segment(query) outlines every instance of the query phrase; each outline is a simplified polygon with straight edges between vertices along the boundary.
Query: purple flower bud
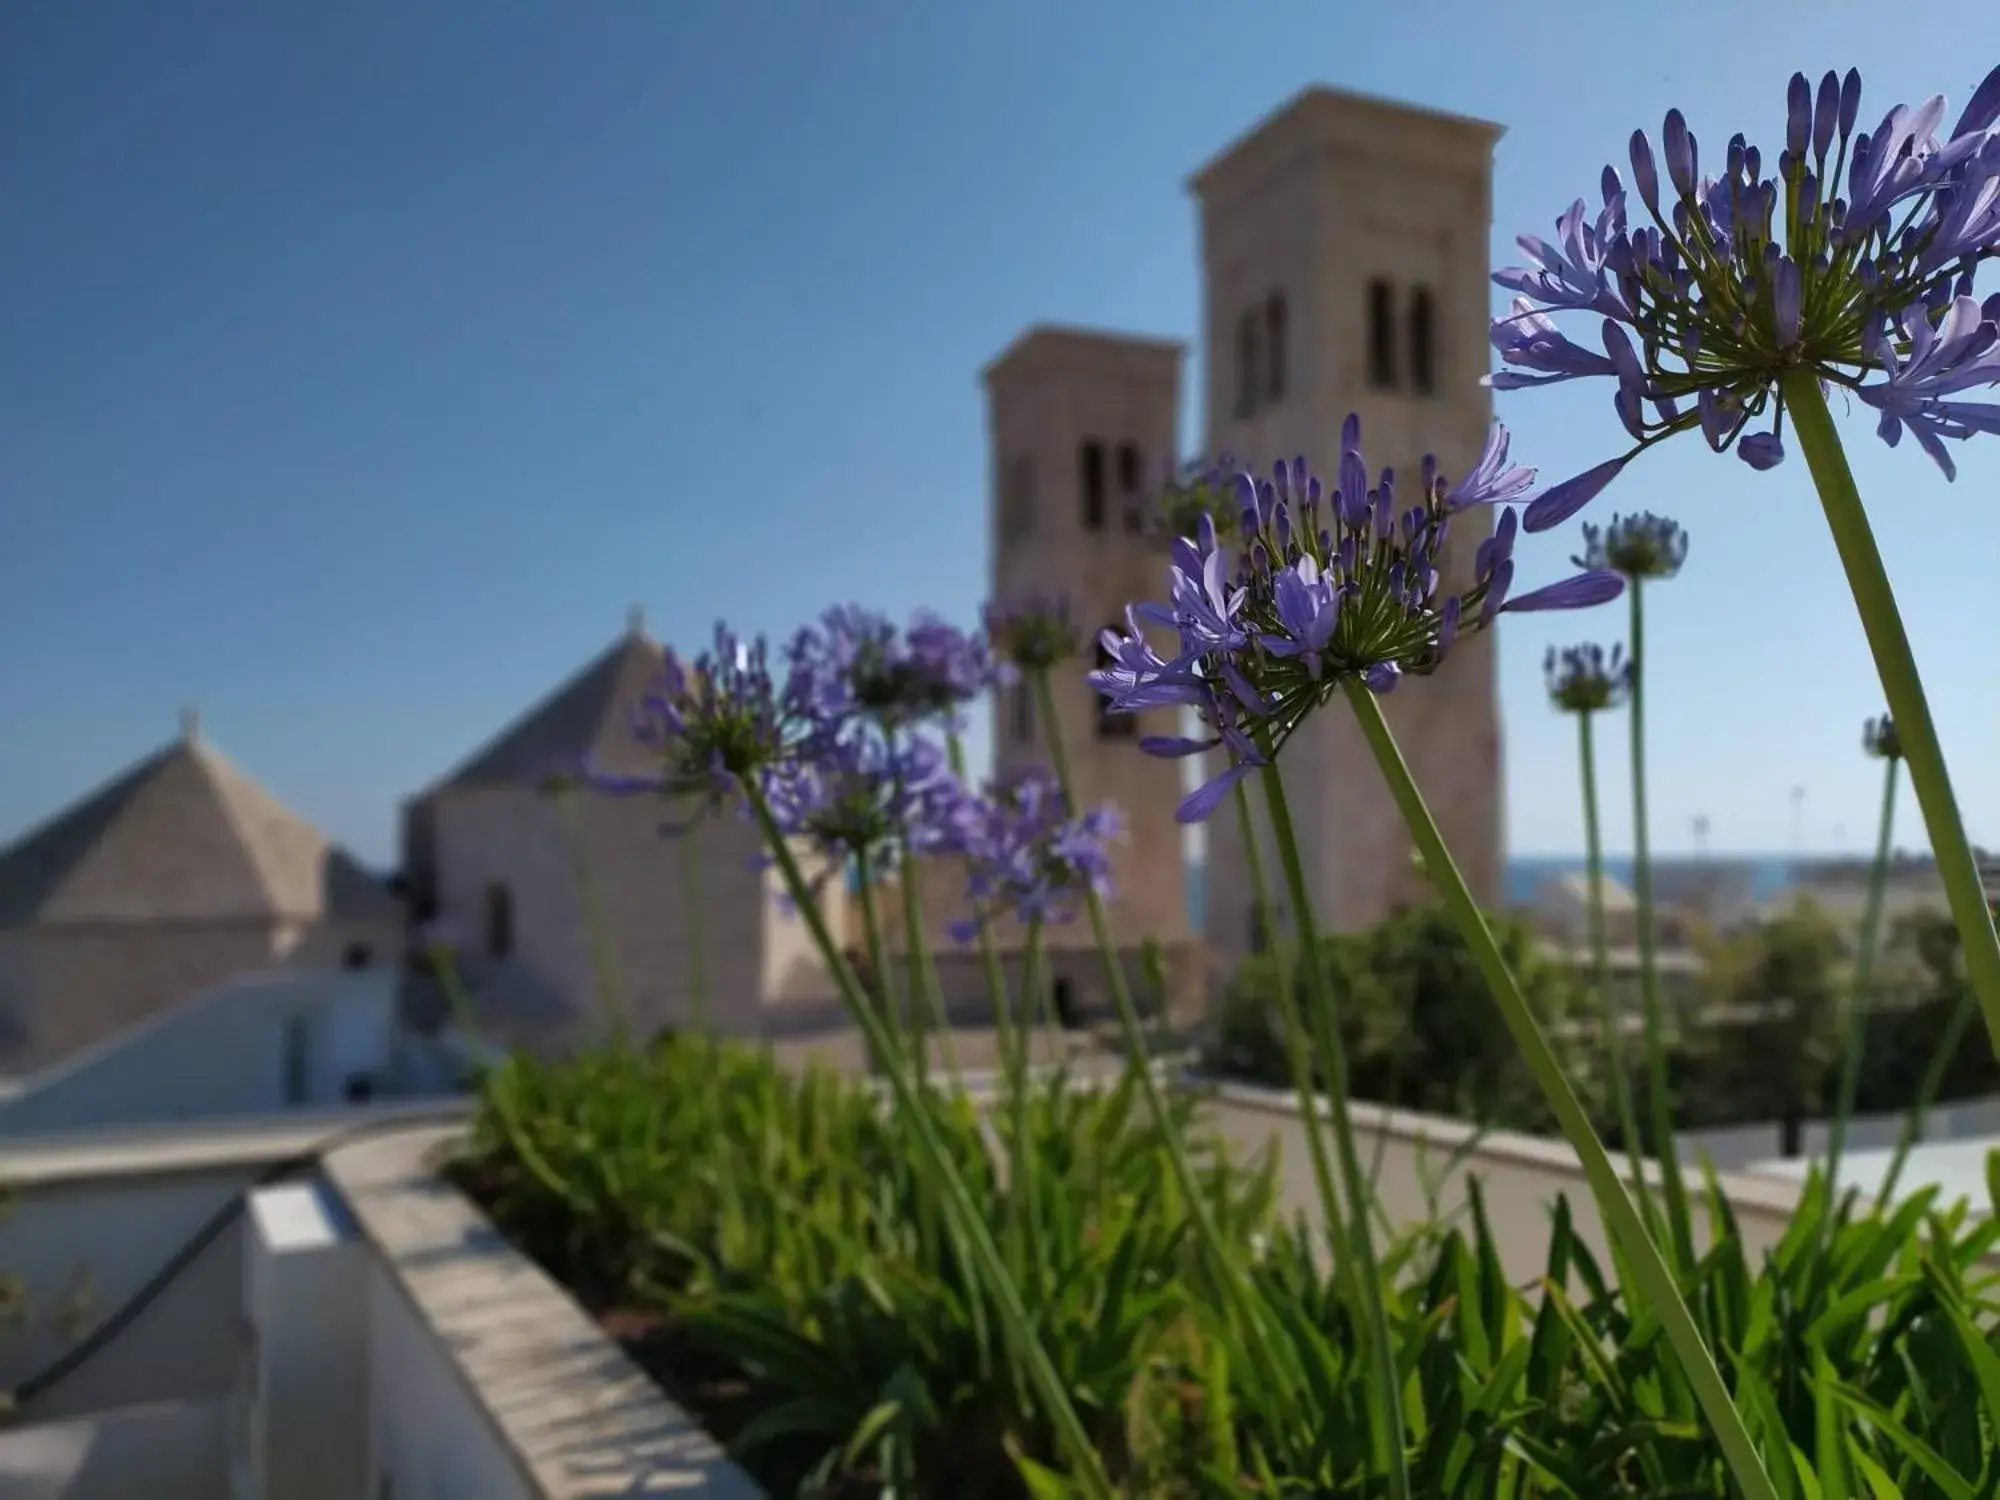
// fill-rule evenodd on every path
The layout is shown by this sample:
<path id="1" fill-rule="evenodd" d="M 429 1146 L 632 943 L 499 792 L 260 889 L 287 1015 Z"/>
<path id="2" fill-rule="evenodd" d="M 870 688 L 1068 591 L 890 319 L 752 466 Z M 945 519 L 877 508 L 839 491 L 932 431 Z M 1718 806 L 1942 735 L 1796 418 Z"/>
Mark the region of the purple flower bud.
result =
<path id="1" fill-rule="evenodd" d="M 1985 78 L 1976 90 L 1949 135 L 1953 140 L 1985 131 L 2000 121 L 2000 66 L 1996 66 Z"/>
<path id="2" fill-rule="evenodd" d="M 1767 471 L 1779 465 L 1783 461 L 1784 453 L 1782 441 L 1775 432 L 1765 432 L 1752 435 L 1743 439 L 1737 446 L 1737 455 L 1755 471 Z"/>
<path id="3" fill-rule="evenodd" d="M 1636 186 L 1642 201 L 1657 219 L 1660 213 L 1657 172 L 1651 145 L 1644 132 L 1635 130 L 1630 141 L 1630 156 Z"/>
<path id="4" fill-rule="evenodd" d="M 1627 456 L 1603 462 L 1543 492 L 1527 505 L 1521 521 L 1522 529 L 1531 534 L 1542 532 L 1561 524 L 1576 514 L 1598 496 L 1619 474 L 1629 460 Z"/>
<path id="5" fill-rule="evenodd" d="M 1786 349 L 1796 344 L 1800 333 L 1803 307 L 1803 280 L 1797 263 L 1788 257 L 1780 259 L 1773 276 L 1773 305 L 1774 329 L 1779 348 Z"/>
<path id="6" fill-rule="evenodd" d="M 1802 73 L 1795 72 L 1790 79 L 1787 96 L 1787 151 L 1796 160 L 1803 157 L 1811 135 L 1812 123 L 1812 96 L 1809 82 Z"/>
<path id="7" fill-rule="evenodd" d="M 1624 590 L 1625 579 L 1611 570 L 1594 570 L 1579 574 L 1520 596 L 1502 605 L 1506 611 L 1518 613 L 1593 607 L 1618 598 Z"/>
<path id="8" fill-rule="evenodd" d="M 1823 77 L 1819 86 L 1813 122 L 1812 145 L 1816 160 L 1823 161 L 1829 150 L 1836 129 L 1840 100 L 1840 87 L 1838 75 L 1830 69 Z"/>
<path id="9" fill-rule="evenodd" d="M 1850 69 L 1843 80 L 1840 94 L 1838 127 L 1840 135 L 1844 141 L 1852 134 L 1858 113 L 1861 91 L 1861 79 L 1858 69 Z"/>

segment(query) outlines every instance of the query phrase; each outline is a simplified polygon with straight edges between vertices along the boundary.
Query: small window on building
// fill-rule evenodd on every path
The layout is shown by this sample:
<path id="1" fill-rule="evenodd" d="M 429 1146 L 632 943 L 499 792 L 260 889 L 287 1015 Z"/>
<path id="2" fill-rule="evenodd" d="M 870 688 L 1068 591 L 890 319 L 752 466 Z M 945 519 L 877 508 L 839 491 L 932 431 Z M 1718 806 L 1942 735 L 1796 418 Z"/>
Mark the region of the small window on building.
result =
<path id="1" fill-rule="evenodd" d="M 1397 382 L 1396 363 L 1396 335 L 1393 286 L 1385 279 L 1375 279 L 1368 284 L 1368 300 L 1369 373 L 1371 384 L 1382 389 L 1394 388 Z"/>
<path id="2" fill-rule="evenodd" d="M 1031 743 L 1034 735 L 1034 719 L 1032 689 L 1027 681 L 1015 681 L 1008 690 L 1011 726 L 1014 739 L 1021 744 Z"/>
<path id="3" fill-rule="evenodd" d="M 1255 312 L 1245 312 L 1239 317 L 1236 333 L 1236 385 L 1235 416 L 1243 420 L 1255 414 L 1257 403 L 1257 387 L 1260 379 L 1257 316 Z"/>
<path id="4" fill-rule="evenodd" d="M 1103 444 L 1095 439 L 1086 439 L 1080 447 L 1079 462 L 1083 525 L 1088 532 L 1100 532 L 1104 529 L 1106 516 L 1106 488 L 1105 455 Z"/>
<path id="5" fill-rule="evenodd" d="M 1286 301 L 1282 293 L 1273 291 L 1265 303 L 1266 398 L 1273 404 L 1283 399 L 1288 384 L 1288 315 Z"/>
<path id="6" fill-rule="evenodd" d="M 1420 286 L 1413 289 L 1410 312 L 1410 371 L 1412 388 L 1420 394 L 1432 394 L 1435 388 L 1435 305 L 1433 295 L 1429 288 Z"/>
<path id="7" fill-rule="evenodd" d="M 514 943 L 514 911 L 510 888 L 503 884 L 495 883 L 488 887 L 486 895 L 486 953 L 496 959 L 507 958 L 512 954 Z"/>
<path id="8" fill-rule="evenodd" d="M 1099 739 L 1127 739 L 1136 737 L 1139 729 L 1138 717 L 1133 713 L 1112 711 L 1109 700 L 1097 694 L 1097 713 L 1096 732 Z M 1116 658 L 1100 639 L 1096 646 L 1096 662 L 1100 670 L 1116 666 Z M 1116 621 L 1107 628 L 1116 633 L 1122 633 Z"/>
<path id="9" fill-rule="evenodd" d="M 309 1090 L 309 1035 L 307 1018 L 299 1014 L 284 1018 L 282 1039 L 282 1084 L 284 1101 L 287 1107 L 296 1107 L 306 1102 Z"/>
<path id="10" fill-rule="evenodd" d="M 1072 984 L 1068 976 L 1057 976 L 1053 981 L 1051 995 L 1052 1008 L 1060 1028 L 1066 1031 L 1077 1030 L 1081 1024 Z"/>
<path id="11" fill-rule="evenodd" d="M 1124 529 L 1129 534 L 1138 534 L 1144 529 L 1146 497 L 1142 494 L 1143 464 L 1141 453 L 1135 444 L 1128 442 L 1120 445 L 1117 452 L 1117 475 Z"/>
<path id="12" fill-rule="evenodd" d="M 365 943 L 353 943 L 346 948 L 343 954 L 342 965 L 345 970 L 359 971 L 368 969 L 372 963 L 373 956 L 371 946 Z"/>
<path id="13" fill-rule="evenodd" d="M 1014 459 L 1007 472 L 1005 497 L 1003 503 L 1003 532 L 1007 538 L 1024 537 L 1033 531 L 1035 519 L 1035 476 L 1033 459 L 1025 457 Z"/>

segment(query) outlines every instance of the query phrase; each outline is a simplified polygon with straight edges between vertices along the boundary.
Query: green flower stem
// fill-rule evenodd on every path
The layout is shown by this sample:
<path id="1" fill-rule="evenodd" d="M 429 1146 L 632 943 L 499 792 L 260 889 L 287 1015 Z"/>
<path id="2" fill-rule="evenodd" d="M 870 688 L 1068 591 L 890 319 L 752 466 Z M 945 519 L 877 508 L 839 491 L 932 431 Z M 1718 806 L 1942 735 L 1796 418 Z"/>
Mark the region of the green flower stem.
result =
<path id="1" fill-rule="evenodd" d="M 906 950 L 911 991 L 912 1029 L 920 1077 L 926 1069 L 925 1036 L 934 1029 L 947 1073 L 956 1080 L 960 1075 L 951 1029 L 943 1005 L 939 978 L 924 930 L 922 906 L 920 869 L 905 828 L 901 836 L 900 863 L 903 878 L 899 881 L 904 917 Z"/>
<path id="2" fill-rule="evenodd" d="M 897 1059 L 886 1075 L 899 1114 L 911 1123 L 919 1146 L 922 1166 L 969 1249 L 976 1270 L 1000 1312 L 1016 1358 L 1022 1363 L 1068 1456 L 1081 1490 L 1096 1500 L 1117 1500 L 1116 1494 L 1059 1373 L 1043 1345 L 983 1215 L 938 1135 L 929 1095 Z M 788 892 L 832 972 L 844 1002 L 869 1041 L 884 1057 L 895 1057 L 887 1031 L 832 938 L 795 858 L 753 777 L 745 780 L 745 793 L 753 815 L 776 862 Z"/>
<path id="3" fill-rule="evenodd" d="M 1894 807 L 1900 764 L 1895 756 L 1885 757 L 1885 775 L 1877 843 L 1858 943 L 1855 971 L 1842 1025 L 1844 1051 L 1835 1114 L 1831 1124 L 1828 1152 L 1827 1179 L 1830 1204 L 1838 1204 L 1837 1182 L 1847 1126 L 1857 1101 L 1863 1040 L 1867 1022 L 1871 976 L 1881 931 L 1894 823 Z"/>
<path id="4" fill-rule="evenodd" d="M 1643 586 L 1638 578 L 1628 580 L 1630 608 L 1630 745 L 1634 828 L 1634 891 L 1649 1099 L 1655 1157 L 1659 1167 L 1669 1238 L 1663 1241 L 1684 1268 L 1695 1264 L 1689 1199 L 1679 1159 L 1673 1126 L 1664 1023 L 1657 962 L 1645 765 Z"/>
<path id="5" fill-rule="evenodd" d="M 1336 1191 L 1325 1135 L 1327 1121 L 1316 1103 L 1319 1093 L 1312 1074 L 1311 1048 L 1294 990 L 1296 979 L 1289 948 L 1276 930 L 1274 909 L 1254 837 L 1252 811 L 1245 782 L 1239 779 L 1233 790 L 1253 893 L 1253 909 L 1276 966 L 1276 1001 L 1288 1071 L 1299 1105 L 1299 1113 L 1329 1235 L 1343 1222 L 1340 1200 Z M 1318 963 L 1317 953 L 1307 960 Z"/>
<path id="6" fill-rule="evenodd" d="M 1905 1116 L 1890 1166 L 1877 1197 L 1880 1203 L 1891 1203 L 1910 1153 L 1922 1136 L 1927 1114 L 1941 1089 L 1944 1078 L 1976 1010 L 1976 1000 L 1968 986 L 1953 1010 L 1919 1087 L 1916 1098 Z"/>
<path id="7" fill-rule="evenodd" d="M 1622 1017 L 1612 983 L 1604 902 L 1604 872 L 1595 769 L 1594 714 L 1586 710 L 1577 714 L 1587 865 L 1589 916 L 1595 980 L 1605 1031 L 1605 1044 L 1616 1106 L 1628 1156 L 1634 1189 L 1640 1193 L 1639 1206 L 1651 1232 L 1658 1232 L 1652 1195 L 1644 1192 L 1643 1150 L 1624 1052 Z"/>
<path id="8" fill-rule="evenodd" d="M 1348 682 L 1346 693 L 1435 884 L 1484 976 L 1512 1036 L 1581 1161 L 1609 1232 L 1628 1258 L 1651 1313 L 1657 1317 L 1718 1442 L 1744 1500 L 1778 1500 L 1778 1493 L 1670 1271 L 1533 1015 L 1424 802 L 1373 695 L 1359 682 Z"/>
<path id="9" fill-rule="evenodd" d="M 686 924 L 686 943 L 691 1022 L 696 1030 L 705 1033 L 707 1029 L 707 1002 L 704 945 L 705 916 L 701 894 L 701 864 L 700 835 L 701 823 L 696 821 L 679 834 L 683 912 Z"/>
<path id="10" fill-rule="evenodd" d="M 1412 1493 L 1407 1465 L 1401 1386 L 1371 1224 L 1372 1185 L 1362 1167 L 1349 1112 L 1347 1067 L 1334 1002 L 1325 972 L 1317 924 L 1278 765 L 1273 757 L 1260 772 L 1311 1004 L 1310 1017 L 1325 1077 L 1326 1095 L 1345 1194 L 1346 1214 L 1339 1215 L 1330 1180 L 1321 1184 L 1329 1218 L 1328 1232 L 1335 1249 L 1335 1273 L 1344 1283 L 1359 1325 L 1366 1329 L 1367 1353 L 1376 1384 L 1375 1401 L 1370 1404 L 1371 1429 L 1376 1426 L 1392 1500 L 1408 1500 Z M 1299 1099 L 1301 1112 L 1319 1112 L 1309 1077 Z"/>
<path id="11" fill-rule="evenodd" d="M 1223 1237 L 1207 1188 L 1194 1169 L 1183 1134 L 1168 1108 L 1154 1072 L 1101 896 L 1094 888 L 1085 887 L 1086 908 L 1118 1014 L 1132 1072 L 1163 1144 L 1215 1277 L 1234 1302 L 1245 1330 L 1255 1332 L 1266 1365 L 1286 1370 L 1289 1395 L 1303 1390 L 1295 1352 L 1272 1324 L 1269 1311 L 1250 1280 L 1233 1246 Z M 1075 815 L 1081 806 L 1060 731 L 1049 668 L 1032 672 L 1037 712 L 1043 725 L 1054 773 L 1070 814 Z"/>
<path id="12" fill-rule="evenodd" d="M 898 1047 L 898 1057 L 907 1060 L 901 1048 L 902 1037 L 893 1013 L 893 1000 L 887 981 L 886 952 L 882 935 L 876 869 L 866 852 L 856 855 L 856 872 L 865 951 L 871 973 L 870 977 L 875 993 L 871 996 L 885 1018 L 885 1028 Z M 878 1059 L 886 1065 L 887 1059 Z"/>
<path id="13" fill-rule="evenodd" d="M 1782 377 L 1781 389 L 1860 615 L 1962 945 L 1967 975 L 1996 1051 L 2000 1051 L 2000 942 L 1962 822 L 1912 650 L 1858 491 L 1815 375 L 1799 369 Z"/>

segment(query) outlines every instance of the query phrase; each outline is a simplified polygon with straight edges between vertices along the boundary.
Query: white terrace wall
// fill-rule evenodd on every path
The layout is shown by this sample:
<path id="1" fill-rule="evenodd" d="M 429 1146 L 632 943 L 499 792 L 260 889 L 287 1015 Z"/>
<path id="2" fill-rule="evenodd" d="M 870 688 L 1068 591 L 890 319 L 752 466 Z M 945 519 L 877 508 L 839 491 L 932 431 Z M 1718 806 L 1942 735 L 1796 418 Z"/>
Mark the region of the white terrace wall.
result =
<path id="1" fill-rule="evenodd" d="M 242 1198 L 248 1189 L 290 1161 L 309 1161 L 329 1143 L 415 1119 L 460 1118 L 463 1106 L 432 1104 L 266 1118 L 198 1129 L 85 1132 L 8 1143 L 0 1155 L 0 1180 L 14 1200 L 0 1222 L 0 1270 L 19 1278 L 26 1295 L 27 1323 L 17 1332 L 0 1332 L 0 1389 L 12 1391 L 48 1370 L 127 1304 L 207 1230 L 213 1234 L 124 1330 L 44 1394 L 25 1397 L 18 1416 L 35 1423 L 153 1403 L 225 1397 L 238 1381 L 243 1287 Z"/>
<path id="2" fill-rule="evenodd" d="M 1578 1158 L 1564 1142 L 1504 1132 L 1483 1133 L 1463 1121 L 1393 1110 L 1355 1100 L 1351 1111 L 1363 1163 L 1375 1167 L 1376 1194 L 1391 1223 L 1404 1228 L 1422 1223 L 1434 1205 L 1441 1218 L 1464 1220 L 1470 1178 L 1479 1179 L 1489 1222 L 1505 1273 L 1516 1286 L 1528 1286 L 1544 1273 L 1550 1240 L 1550 1215 L 1559 1196 L 1568 1200 L 1577 1234 L 1607 1268 L 1608 1243 Z M 1239 1151 L 1256 1151 L 1275 1141 L 1281 1154 L 1281 1197 L 1288 1208 L 1317 1216 L 1318 1202 L 1304 1130 L 1290 1093 L 1231 1084 L 1217 1085 L 1203 1117 Z M 1799 1183 L 1752 1174 L 1722 1173 L 1720 1179 L 1754 1264 L 1785 1232 L 1800 1193 Z M 1698 1214 L 1697 1233 L 1705 1233 L 1705 1216 Z M 1448 1172 L 1455 1151 L 1464 1153 Z"/>

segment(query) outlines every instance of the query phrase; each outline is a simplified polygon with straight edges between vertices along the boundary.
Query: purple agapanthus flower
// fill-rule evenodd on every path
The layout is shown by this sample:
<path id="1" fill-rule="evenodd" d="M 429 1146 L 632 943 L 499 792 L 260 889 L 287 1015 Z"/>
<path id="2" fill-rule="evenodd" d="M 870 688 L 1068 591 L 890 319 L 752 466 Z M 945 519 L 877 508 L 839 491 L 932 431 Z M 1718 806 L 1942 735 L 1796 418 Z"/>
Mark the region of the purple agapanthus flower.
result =
<path id="1" fill-rule="evenodd" d="M 1863 746 L 1865 753 L 1873 758 L 1889 761 L 1901 761 L 1903 753 L 1901 743 L 1892 718 L 1886 713 L 1878 718 L 1871 718 L 1864 723 Z"/>
<path id="2" fill-rule="evenodd" d="M 994 655 L 1008 667 L 1029 673 L 1047 670 L 1076 657 L 1082 649 L 1083 637 L 1073 618 L 1067 598 L 1059 594 L 1026 594 L 990 603 L 985 613 L 985 630 Z"/>
<path id="3" fill-rule="evenodd" d="M 824 732 L 838 737 L 850 721 L 863 718 L 878 726 L 898 729 L 936 720 L 955 721 L 963 705 L 984 694 L 994 681 L 994 666 L 982 637 L 962 631 L 931 612 L 919 612 L 906 629 L 900 629 L 885 615 L 850 605 L 827 610 L 816 623 L 799 630 L 786 653 L 792 674 L 789 687 L 800 710 L 820 719 Z"/>
<path id="4" fill-rule="evenodd" d="M 1230 753 L 1225 770 L 1183 802 L 1177 815 L 1183 823 L 1205 819 L 1238 780 L 1269 757 L 1310 713 L 1352 680 L 1386 694 L 1405 676 L 1434 672 L 1459 636 L 1488 627 L 1500 612 L 1579 608 L 1615 599 L 1624 586 L 1617 573 L 1595 568 L 1531 592 L 1513 594 L 1518 516 L 1512 506 L 1533 484 L 1533 472 L 1510 464 L 1505 430 L 1495 429 L 1471 474 L 1454 486 L 1428 460 L 1407 504 L 1398 507 L 1395 474 L 1385 469 L 1371 487 L 1356 420 L 1344 424 L 1337 482 L 1327 487 L 1301 461 L 1278 465 L 1270 481 L 1238 476 L 1237 554 L 1232 569 L 1211 526 L 1175 542 L 1169 572 L 1170 605 L 1134 605 L 1129 636 L 1107 631 L 1103 644 L 1112 662 L 1089 677 L 1116 712 L 1191 705 L 1210 730 L 1206 739 L 1148 737 L 1140 748 L 1155 755 L 1187 755 L 1222 746 Z M 1477 548 L 1472 585 L 1460 593 L 1442 594 L 1438 568 L 1453 516 L 1475 505 L 1501 505 L 1496 531 Z M 1136 628 L 1140 619 L 1169 626 L 1179 634 L 1180 650 L 1172 661 L 1158 657 Z"/>
<path id="5" fill-rule="evenodd" d="M 1056 779 L 1044 770 L 1032 770 L 993 784 L 982 794 L 962 794 L 948 819 L 938 849 L 964 857 L 968 868 L 967 896 L 977 918 L 953 925 L 953 936 L 961 942 L 975 938 L 979 921 L 1009 916 L 1025 924 L 1057 925 L 1073 919 L 1077 904 L 1086 891 L 1108 892 L 1111 872 L 1110 850 L 1121 826 L 1115 810 L 1106 806 L 1073 815 Z"/>
<path id="6" fill-rule="evenodd" d="M 1572 561 L 1580 568 L 1607 569 L 1633 581 L 1662 581 L 1675 577 L 1685 562 L 1688 549 L 1687 533 L 1676 521 L 1644 511 L 1630 516 L 1614 516 L 1608 527 L 1582 526 L 1584 549 Z"/>
<path id="7" fill-rule="evenodd" d="M 929 851 L 946 839 L 959 794 L 940 747 L 928 738 L 912 735 L 893 740 L 869 733 L 852 732 L 836 740 L 815 745 L 812 754 L 766 771 L 762 784 L 775 824 L 785 837 L 806 842 L 820 854 L 834 861 L 866 860 L 879 870 L 906 847 L 915 854 Z"/>
<path id="8" fill-rule="evenodd" d="M 1719 177 L 1701 173 L 1698 141 L 1677 109 L 1666 116 L 1658 154 L 1643 132 L 1632 136 L 1629 155 L 1637 211 L 1617 170 L 1605 167 L 1595 214 L 1578 198 L 1558 220 L 1557 243 L 1521 236 L 1530 265 L 1501 269 L 1493 280 L 1520 295 L 1491 331 L 1505 368 L 1488 378 L 1501 390 L 1597 376 L 1615 381 L 1614 408 L 1634 443 L 1616 465 L 1675 433 L 1698 429 L 1717 452 L 1730 449 L 1759 471 L 1783 461 L 1781 375 L 1804 368 L 1882 411 L 1880 434 L 1893 445 L 1906 427 L 1949 478 L 1956 470 L 1941 440 L 2000 431 L 2000 404 L 1961 399 L 1966 390 L 2000 384 L 2000 295 L 1975 302 L 1972 285 L 1981 263 L 2000 257 L 2000 68 L 1994 68 L 1947 132 L 1943 97 L 1889 111 L 1873 132 L 1856 133 L 1861 78 L 1827 73 L 1815 90 L 1801 74 L 1789 82 L 1785 145 L 1770 165 L 1741 133 L 1729 139 Z M 1599 466 L 1596 483 L 1557 487 L 1523 518 L 1530 532 L 1555 526 L 1593 499 L 1608 477 Z M 1561 331 L 1550 313 L 1586 314 L 1596 322 L 1576 341 Z M 1745 432 L 1768 412 L 1769 430 Z"/>
<path id="9" fill-rule="evenodd" d="M 782 683 L 772 674 L 767 643 L 760 637 L 748 643 L 718 623 L 711 647 L 690 664 L 671 651 L 630 715 L 634 738 L 658 757 L 659 771 L 645 776 L 617 775 L 590 766 L 580 767 L 583 781 L 597 790 L 617 794 L 641 793 L 694 794 L 710 805 L 739 792 L 748 780 L 789 759 L 812 726 L 800 713 L 790 678 Z"/>
<path id="10" fill-rule="evenodd" d="M 1608 650 L 1593 642 L 1560 649 L 1550 648 L 1544 660 L 1545 683 L 1552 704 L 1562 713 L 1585 714 L 1608 710 L 1622 702 L 1630 687 L 1631 669 L 1621 646 L 1615 645 Z"/>

